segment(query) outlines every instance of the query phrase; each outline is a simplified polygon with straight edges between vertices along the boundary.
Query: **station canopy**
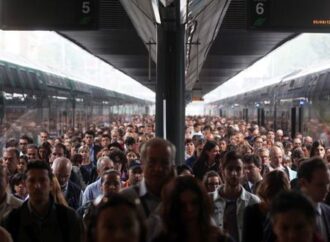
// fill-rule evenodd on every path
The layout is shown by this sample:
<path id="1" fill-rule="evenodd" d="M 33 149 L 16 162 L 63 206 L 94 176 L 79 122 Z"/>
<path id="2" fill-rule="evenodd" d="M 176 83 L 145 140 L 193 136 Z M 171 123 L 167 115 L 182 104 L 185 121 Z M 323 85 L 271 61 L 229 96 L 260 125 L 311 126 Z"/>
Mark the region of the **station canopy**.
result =
<path id="1" fill-rule="evenodd" d="M 155 101 L 155 93 L 130 77 L 116 69 L 107 63 L 94 56 L 65 38 L 54 32 L 46 31 L 0 31 L 0 59 L 21 65 L 30 67 L 53 73 L 89 84 L 135 97 L 151 101 Z"/>
<path id="2" fill-rule="evenodd" d="M 205 103 L 208 103 L 232 96 L 240 94 L 279 82 L 285 77 L 292 75 L 298 75 L 301 73 L 312 72 L 316 70 L 321 70 L 330 67 L 330 34 L 325 34 L 305 33 L 299 35 L 268 54 L 264 57 L 226 82 L 204 96 Z"/>

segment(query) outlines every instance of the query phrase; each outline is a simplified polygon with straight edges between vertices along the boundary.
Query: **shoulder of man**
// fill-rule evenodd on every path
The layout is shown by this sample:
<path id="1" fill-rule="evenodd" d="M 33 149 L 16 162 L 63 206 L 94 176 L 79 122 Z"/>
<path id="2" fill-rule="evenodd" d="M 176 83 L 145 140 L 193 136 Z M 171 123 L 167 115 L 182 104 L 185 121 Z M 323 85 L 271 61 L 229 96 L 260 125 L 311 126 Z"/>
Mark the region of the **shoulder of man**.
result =
<path id="1" fill-rule="evenodd" d="M 134 185 L 130 187 L 123 189 L 120 193 L 130 200 L 134 201 L 136 198 L 139 198 L 139 187 L 137 183 L 136 185 Z"/>
<path id="2" fill-rule="evenodd" d="M 9 205 L 13 207 L 14 208 L 19 208 L 23 203 L 23 201 L 17 198 L 13 195 L 12 194 L 8 194 L 9 198 Z"/>

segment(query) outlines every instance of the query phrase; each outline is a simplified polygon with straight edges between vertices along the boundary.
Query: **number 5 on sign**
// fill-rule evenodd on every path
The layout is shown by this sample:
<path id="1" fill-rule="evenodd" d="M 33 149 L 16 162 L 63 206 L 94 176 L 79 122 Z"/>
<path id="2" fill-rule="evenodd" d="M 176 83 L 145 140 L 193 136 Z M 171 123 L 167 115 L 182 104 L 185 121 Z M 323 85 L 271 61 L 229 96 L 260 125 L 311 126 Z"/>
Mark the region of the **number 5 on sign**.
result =
<path id="1" fill-rule="evenodd" d="M 91 2 L 89 1 L 83 1 L 82 4 L 82 13 L 85 14 L 89 14 L 91 11 Z"/>

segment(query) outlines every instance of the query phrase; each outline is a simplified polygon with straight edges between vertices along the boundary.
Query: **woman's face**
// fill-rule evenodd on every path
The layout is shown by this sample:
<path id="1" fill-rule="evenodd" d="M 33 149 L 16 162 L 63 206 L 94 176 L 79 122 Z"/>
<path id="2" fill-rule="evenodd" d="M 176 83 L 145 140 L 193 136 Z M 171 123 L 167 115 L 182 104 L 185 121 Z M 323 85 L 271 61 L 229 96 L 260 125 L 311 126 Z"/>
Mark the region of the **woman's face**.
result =
<path id="1" fill-rule="evenodd" d="M 97 222 L 95 234 L 96 234 L 96 242 L 109 242 L 107 241 L 116 242 L 138 242 L 140 239 L 140 235 L 141 233 L 138 219 L 136 213 L 130 208 L 124 205 L 118 205 L 120 206 L 111 207 L 106 209 L 102 211 L 98 218 L 98 222 Z"/>
<path id="2" fill-rule="evenodd" d="M 319 157 L 324 158 L 325 154 L 325 150 L 323 146 L 319 145 L 316 149 L 315 151 L 315 155 L 317 156 L 321 156 Z"/>
<path id="3" fill-rule="evenodd" d="M 191 222 L 195 221 L 195 223 L 198 219 L 199 211 L 199 205 L 198 196 L 195 192 L 190 190 L 186 190 L 180 194 L 181 215 L 181 217 L 182 221 L 187 222 Z"/>
<path id="4" fill-rule="evenodd" d="M 207 151 L 208 157 L 209 157 L 209 161 L 214 161 L 216 156 L 218 155 L 220 151 L 218 146 L 216 146 L 209 151 Z"/>
<path id="5" fill-rule="evenodd" d="M 313 240 L 314 226 L 311 222 L 307 220 L 305 216 L 300 212 L 294 210 L 275 215 L 273 222 L 273 231 L 277 238 L 279 242 L 312 242 Z"/>

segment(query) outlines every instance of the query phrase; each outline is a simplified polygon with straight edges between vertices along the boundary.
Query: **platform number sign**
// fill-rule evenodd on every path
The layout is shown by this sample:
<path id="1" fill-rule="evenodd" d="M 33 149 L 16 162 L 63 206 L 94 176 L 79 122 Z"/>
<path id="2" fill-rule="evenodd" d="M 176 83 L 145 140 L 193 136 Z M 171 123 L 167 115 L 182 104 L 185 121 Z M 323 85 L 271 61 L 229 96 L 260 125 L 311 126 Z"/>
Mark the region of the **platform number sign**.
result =
<path id="1" fill-rule="evenodd" d="M 269 14 L 269 0 L 249 0 L 249 7 L 248 5 L 249 13 L 249 24 L 250 28 L 258 28 L 267 25 Z"/>
<path id="2" fill-rule="evenodd" d="M 2 29 L 33 30 L 84 30 L 97 29 L 98 25 L 98 4 L 99 0 L 20 0 L 0 0 L 0 15 L 1 27 Z"/>

